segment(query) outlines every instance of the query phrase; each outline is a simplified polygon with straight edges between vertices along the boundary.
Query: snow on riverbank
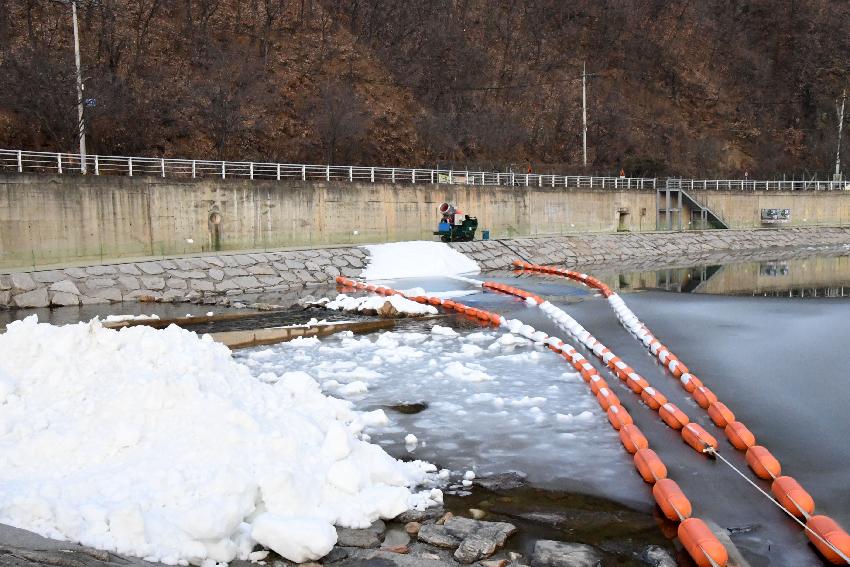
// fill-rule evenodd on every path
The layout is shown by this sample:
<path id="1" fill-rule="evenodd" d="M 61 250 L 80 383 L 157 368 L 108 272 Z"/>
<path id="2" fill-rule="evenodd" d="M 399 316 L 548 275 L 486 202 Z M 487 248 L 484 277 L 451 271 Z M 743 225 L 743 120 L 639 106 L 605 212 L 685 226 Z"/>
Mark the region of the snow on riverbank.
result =
<path id="1" fill-rule="evenodd" d="M 423 507 L 442 497 L 438 490 L 414 493 L 409 488 L 424 481 L 433 467 L 420 461 L 401 463 L 359 437 L 365 428 L 387 421 L 382 411 L 363 413 L 353 411 L 349 402 L 324 396 L 311 376 L 294 367 L 283 373 L 265 372 L 256 378 L 221 345 L 174 326 L 161 330 L 141 326 L 115 331 L 104 328 L 96 321 L 61 327 L 38 323 L 35 316 L 10 324 L 0 339 L 0 522 L 55 538 L 171 564 L 224 562 L 247 557 L 257 542 L 296 562 L 318 558 L 329 551 L 337 539 L 333 526 L 364 527 L 377 518 L 391 518 L 412 506 Z"/>
<path id="2" fill-rule="evenodd" d="M 363 246 L 370 252 L 369 264 L 360 276 L 368 280 L 446 276 L 479 273 L 480 269 L 476 262 L 444 243 L 425 241 L 402 242 Z"/>

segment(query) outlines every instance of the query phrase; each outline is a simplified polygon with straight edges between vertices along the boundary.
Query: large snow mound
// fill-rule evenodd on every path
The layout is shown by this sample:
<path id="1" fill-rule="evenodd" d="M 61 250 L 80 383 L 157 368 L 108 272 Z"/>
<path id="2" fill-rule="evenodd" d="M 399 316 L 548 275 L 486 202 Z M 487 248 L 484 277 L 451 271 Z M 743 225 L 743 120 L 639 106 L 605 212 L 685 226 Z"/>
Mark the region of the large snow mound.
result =
<path id="1" fill-rule="evenodd" d="M 402 242 L 363 246 L 370 252 L 370 261 L 360 277 L 372 280 L 423 277 L 435 277 L 475 273 L 480 273 L 480 268 L 476 262 L 444 243 L 425 241 Z"/>
<path id="2" fill-rule="evenodd" d="M 425 481 L 433 466 L 420 461 L 404 463 L 359 438 L 361 431 L 383 417 L 354 411 L 349 402 L 325 396 L 310 375 L 296 370 L 253 377 L 247 366 L 234 360 L 225 346 L 174 326 L 161 330 L 140 326 L 113 331 L 96 321 L 60 327 L 41 323 L 33 316 L 9 325 L 0 338 L 0 522 L 55 538 L 171 564 L 207 564 L 247 558 L 257 542 L 293 561 L 316 559 L 327 553 L 337 540 L 333 525 L 364 528 L 377 518 L 390 518 L 412 507 L 424 507 L 441 498 L 439 491 L 413 493 L 410 488 Z"/>

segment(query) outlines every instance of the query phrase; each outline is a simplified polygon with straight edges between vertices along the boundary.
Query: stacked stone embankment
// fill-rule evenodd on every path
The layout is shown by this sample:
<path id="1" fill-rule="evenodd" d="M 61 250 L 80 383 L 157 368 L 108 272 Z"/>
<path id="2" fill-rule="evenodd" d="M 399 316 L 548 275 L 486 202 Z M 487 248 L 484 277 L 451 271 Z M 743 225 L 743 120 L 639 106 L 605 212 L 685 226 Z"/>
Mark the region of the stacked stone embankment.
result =
<path id="1" fill-rule="evenodd" d="M 204 298 L 286 290 L 331 282 L 337 276 L 357 276 L 364 266 L 367 254 L 364 249 L 348 247 L 295 251 L 252 253 L 144 261 L 5 274 L 0 274 L 0 306 L 15 308 L 101 304 L 125 301 L 158 301 L 165 302 L 196 301 Z"/>
<path id="2" fill-rule="evenodd" d="M 16 308 L 62 306 L 130 301 L 158 301 L 162 302 L 205 301 L 243 294 L 295 290 L 309 285 L 331 284 L 336 276 L 357 277 L 368 262 L 367 249 L 351 246 L 307 250 L 209 255 L 183 258 L 117 263 L 60 269 L 21 271 L 0 275 L 0 308 Z M 850 245 L 850 227 L 844 228 L 791 228 L 768 230 L 734 230 L 669 233 L 608 233 L 479 241 L 450 245 L 477 261 L 483 270 L 510 268 L 514 260 L 520 259 L 539 264 L 558 264 L 568 266 L 586 266 L 617 262 L 657 259 L 660 263 L 674 259 L 687 259 L 695 262 L 717 252 L 741 254 L 757 250 L 783 252 L 793 248 Z"/>
<path id="3" fill-rule="evenodd" d="M 702 257 L 720 251 L 738 252 L 808 246 L 829 246 L 850 244 L 850 227 L 825 228 L 794 228 L 751 230 L 728 230 L 671 232 L 588 234 L 534 238 L 523 238 L 451 244 L 454 248 L 472 258 L 484 269 L 510 269 L 513 260 L 521 259 L 538 264 L 558 264 L 568 266 L 582 266 L 626 260 L 653 259 L 683 259 L 698 260 Z"/>

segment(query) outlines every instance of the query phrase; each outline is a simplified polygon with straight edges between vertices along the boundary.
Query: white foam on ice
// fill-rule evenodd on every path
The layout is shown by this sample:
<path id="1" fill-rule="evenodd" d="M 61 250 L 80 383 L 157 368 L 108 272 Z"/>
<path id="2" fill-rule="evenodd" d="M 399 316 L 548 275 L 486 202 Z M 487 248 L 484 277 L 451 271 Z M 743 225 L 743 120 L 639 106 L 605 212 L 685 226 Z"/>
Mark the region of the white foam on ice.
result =
<path id="1" fill-rule="evenodd" d="M 633 503 L 639 497 L 651 503 L 637 475 L 632 474 L 632 464 L 592 393 L 578 374 L 561 358 L 542 345 L 497 329 L 457 328 L 454 337 L 433 333 L 431 324 L 413 323 L 418 332 L 390 331 L 362 336 L 343 333 L 321 339 L 321 347 L 302 351 L 308 358 L 295 362 L 283 346 L 263 347 L 278 350 L 278 357 L 250 359 L 250 349 L 239 351 L 236 356 L 249 361 L 253 373 L 277 373 L 308 367 L 340 383 L 352 381 L 344 375 L 354 366 L 369 369 L 380 375 L 367 381 L 368 392 L 348 396 L 359 408 L 392 407 L 402 402 L 427 401 L 428 409 L 412 415 L 388 411 L 393 423 L 379 431 L 369 431 L 374 441 L 395 455 L 410 455 L 403 439 L 408 433 L 427 440 L 427 447 L 420 442 L 412 454 L 454 471 L 456 475 L 472 468 L 480 475 L 523 469 L 537 485 L 594 492 Z M 565 421 L 557 419 L 557 414 L 574 416 Z M 402 347 L 410 348 L 412 352 L 399 353 Z M 328 391 L 339 394 L 333 386 Z M 483 348 L 481 353 L 470 346 Z"/>

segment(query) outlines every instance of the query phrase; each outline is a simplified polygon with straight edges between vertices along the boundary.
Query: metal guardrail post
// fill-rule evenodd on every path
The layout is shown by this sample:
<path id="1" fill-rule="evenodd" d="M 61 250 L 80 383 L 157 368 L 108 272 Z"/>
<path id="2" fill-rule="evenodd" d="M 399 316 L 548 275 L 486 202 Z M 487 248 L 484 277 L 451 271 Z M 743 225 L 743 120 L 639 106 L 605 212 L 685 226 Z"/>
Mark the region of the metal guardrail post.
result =
<path id="1" fill-rule="evenodd" d="M 434 184 L 434 169 L 430 170 L 430 183 L 433 184 Z"/>
<path id="2" fill-rule="evenodd" d="M 133 168 L 132 157 L 128 158 L 128 173 L 131 178 L 133 175 Z"/>
<path id="3" fill-rule="evenodd" d="M 193 179 L 196 178 L 196 160 L 192 160 L 191 169 L 191 175 Z"/>
<path id="4" fill-rule="evenodd" d="M 278 163 L 276 165 L 276 180 L 279 181 L 280 181 L 281 177 L 281 165 L 282 164 Z"/>
<path id="5" fill-rule="evenodd" d="M 330 181 L 330 164 L 326 165 L 326 181 Z"/>
<path id="6" fill-rule="evenodd" d="M 351 166 L 349 166 L 349 181 L 352 182 L 353 182 L 353 167 Z"/>
<path id="7" fill-rule="evenodd" d="M 448 177 L 448 182 L 449 184 L 453 184 L 453 170 L 449 170 Z"/>
<path id="8" fill-rule="evenodd" d="M 525 186 L 528 187 L 529 187 L 529 180 L 530 176 L 529 174 L 525 174 Z"/>
<path id="9" fill-rule="evenodd" d="M 253 180 L 254 178 L 254 162 L 249 162 L 249 179 Z"/>
<path id="10" fill-rule="evenodd" d="M 165 178 L 165 162 L 164 158 L 161 158 L 161 177 Z"/>
<path id="11" fill-rule="evenodd" d="M 62 162 L 61 158 L 62 154 L 61 153 L 57 153 L 57 161 L 58 173 L 61 174 L 62 174 Z"/>
<path id="12" fill-rule="evenodd" d="M 99 158 L 98 154 L 93 156 L 94 162 L 94 171 L 96 176 L 100 175 L 99 174 Z"/>
<path id="13" fill-rule="evenodd" d="M 411 176 L 411 180 L 412 184 L 415 184 L 416 182 L 416 170 L 414 167 L 412 170 Z"/>
<path id="14" fill-rule="evenodd" d="M 301 171 L 302 175 L 302 181 L 306 181 L 306 165 L 302 165 Z"/>
<path id="15" fill-rule="evenodd" d="M 396 181 L 396 174 L 395 176 L 396 171 L 395 168 L 391 168 L 391 183 L 395 183 Z"/>
<path id="16" fill-rule="evenodd" d="M 370 179 L 373 184 L 375 181 L 375 167 L 371 167 L 370 170 Z"/>
<path id="17" fill-rule="evenodd" d="M 223 160 L 221 163 L 221 178 L 224 179 L 226 178 L 226 174 L 225 163 Z"/>
<path id="18" fill-rule="evenodd" d="M 19 173 L 23 173 L 22 155 L 22 151 L 18 149 L 17 154 L 17 169 Z"/>

